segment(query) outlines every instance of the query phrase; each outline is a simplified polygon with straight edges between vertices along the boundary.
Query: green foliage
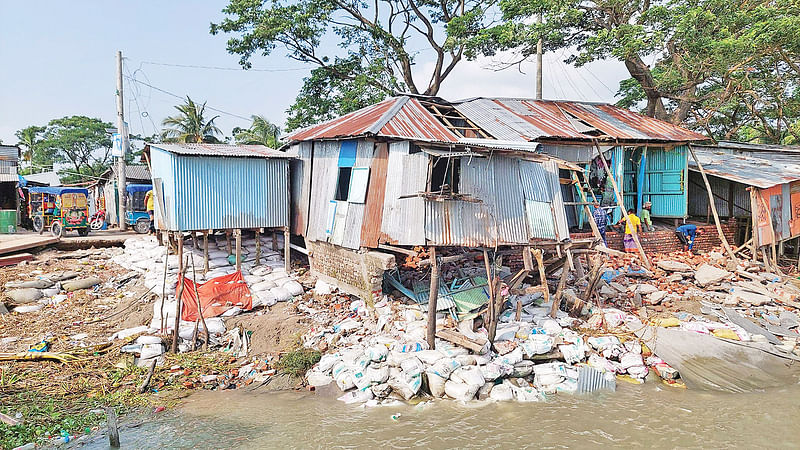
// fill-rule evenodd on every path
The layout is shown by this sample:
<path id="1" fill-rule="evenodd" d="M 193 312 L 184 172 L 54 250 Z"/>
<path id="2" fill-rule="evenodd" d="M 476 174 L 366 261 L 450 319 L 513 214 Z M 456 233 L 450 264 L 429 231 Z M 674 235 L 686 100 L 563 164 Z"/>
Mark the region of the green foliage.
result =
<path id="1" fill-rule="evenodd" d="M 566 61 L 579 66 L 598 60 L 614 59 L 624 62 L 631 78 L 622 82 L 618 94 L 621 106 L 639 106 L 648 115 L 703 131 L 717 138 L 745 138 L 754 136 L 760 140 L 777 143 L 797 139 L 797 98 L 800 68 L 800 4 L 795 0 L 548 0 L 501 0 L 500 6 L 507 21 L 488 30 L 464 33 L 463 38 L 468 40 L 467 55 L 492 54 L 500 50 L 514 49 L 524 58 L 534 53 L 537 40 L 543 38 L 545 50 L 573 49 Z M 538 25 L 532 18 L 541 12 L 544 22 Z"/>
<path id="2" fill-rule="evenodd" d="M 62 174 L 62 181 L 67 183 L 82 180 L 86 175 L 96 176 L 107 170 L 112 160 L 110 152 L 112 144 L 111 137 L 106 133 L 106 129 L 112 127 L 110 123 L 84 116 L 70 116 L 51 120 L 46 127 L 33 155 L 34 164 L 48 166 L 54 163 L 62 163 L 67 164 L 71 167 Z"/>
<path id="3" fill-rule="evenodd" d="M 321 359 L 321 353 L 315 350 L 303 348 L 301 348 L 287 353 L 282 356 L 278 364 L 278 368 L 284 372 L 296 376 L 302 376 L 315 364 Z"/>
<path id="4" fill-rule="evenodd" d="M 222 11 L 226 16 L 221 22 L 211 24 L 211 34 L 231 33 L 226 45 L 229 52 L 240 56 L 240 65 L 249 69 L 254 55 L 270 55 L 279 48 L 286 50 L 288 58 L 318 66 L 306 80 L 296 103 L 290 109 L 289 130 L 314 123 L 364 106 L 395 92 L 406 90 L 416 94 L 437 95 L 442 82 L 462 59 L 466 42 L 457 37 L 450 37 L 447 29 L 476 31 L 485 28 L 488 21 L 486 11 L 497 0 L 452 0 L 430 1 L 387 0 L 373 3 L 355 2 L 348 0 L 231 0 Z M 414 76 L 415 54 L 425 50 L 433 51 L 434 64 L 428 74 Z M 417 84 L 417 80 L 427 78 L 427 86 Z"/>
<path id="5" fill-rule="evenodd" d="M 206 120 L 205 113 L 206 103 L 199 104 L 194 102 L 189 96 L 184 104 L 175 106 L 179 114 L 165 118 L 161 124 L 165 127 L 162 133 L 162 139 L 166 142 L 197 143 L 201 142 L 206 143 L 219 143 L 217 136 L 222 133 L 213 122 L 220 116 L 215 116 Z"/>
<path id="6" fill-rule="evenodd" d="M 281 131 L 280 127 L 270 122 L 262 116 L 252 115 L 252 125 L 248 129 L 234 128 L 232 132 L 235 140 L 237 144 L 249 144 L 264 145 L 271 148 L 278 148 L 280 145 L 279 139 Z"/>
<path id="7" fill-rule="evenodd" d="M 15 134 L 19 141 L 19 145 L 23 147 L 22 160 L 24 162 L 29 166 L 34 163 L 34 159 L 41 159 L 41 155 L 37 153 L 42 134 L 45 130 L 45 127 L 37 126 L 29 126 L 17 131 Z M 48 161 L 35 161 L 38 163 L 45 163 Z"/>

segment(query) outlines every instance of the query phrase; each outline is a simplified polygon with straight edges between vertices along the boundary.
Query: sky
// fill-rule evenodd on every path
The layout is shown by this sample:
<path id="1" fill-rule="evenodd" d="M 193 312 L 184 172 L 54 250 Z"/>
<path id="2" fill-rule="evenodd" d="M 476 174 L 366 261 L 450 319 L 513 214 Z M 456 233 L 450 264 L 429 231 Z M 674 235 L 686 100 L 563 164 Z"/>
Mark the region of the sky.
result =
<path id="1" fill-rule="evenodd" d="M 211 36 L 208 24 L 221 20 L 226 2 L 201 0 L 139 1 L 98 0 L 24 1 L 0 0 L 0 139 L 4 144 L 16 143 L 15 131 L 30 125 L 45 125 L 50 119 L 73 115 L 84 115 L 115 123 L 116 50 L 123 51 L 125 75 L 140 81 L 125 80 L 124 89 L 126 119 L 133 134 L 151 135 L 160 130 L 162 118 L 175 113 L 174 106 L 186 95 L 218 110 L 217 125 L 227 137 L 235 126 L 248 127 L 251 114 L 263 115 L 274 123 L 283 124 L 290 106 L 312 67 L 288 58 L 282 48 L 267 56 L 256 56 L 252 60 L 254 71 L 238 70 L 238 56 L 226 52 L 226 35 Z M 619 82 L 628 75 L 622 63 L 603 61 L 577 69 L 562 62 L 568 53 L 545 54 L 543 98 L 612 102 Z M 450 100 L 480 96 L 506 96 L 535 97 L 535 62 L 526 62 L 520 67 L 498 72 L 490 67 L 504 57 L 461 62 L 444 82 L 439 95 Z M 428 73 L 433 64 L 431 51 L 417 55 L 418 74 Z M 208 66 L 235 70 L 208 69 L 177 66 Z M 160 91 L 139 83 L 147 83 Z"/>

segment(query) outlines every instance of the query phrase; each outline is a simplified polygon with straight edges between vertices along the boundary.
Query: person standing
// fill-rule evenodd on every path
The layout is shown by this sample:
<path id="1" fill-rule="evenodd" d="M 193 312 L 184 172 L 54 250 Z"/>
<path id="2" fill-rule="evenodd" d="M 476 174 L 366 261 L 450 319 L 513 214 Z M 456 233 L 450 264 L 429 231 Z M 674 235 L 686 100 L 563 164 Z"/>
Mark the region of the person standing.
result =
<path id="1" fill-rule="evenodd" d="M 640 217 L 642 224 L 643 231 L 649 231 L 647 232 L 655 231 L 650 214 L 651 214 L 652 202 L 648 201 L 644 203 L 643 208 L 640 214 Z"/>
<path id="2" fill-rule="evenodd" d="M 625 233 L 623 241 L 625 252 L 631 253 L 637 251 L 636 243 L 633 237 L 633 233 L 641 233 L 641 220 L 636 215 L 634 209 L 629 209 L 627 217 L 630 219 L 630 225 L 624 216 L 623 216 L 617 224 L 625 223 Z M 633 230 L 631 227 L 633 224 Z"/>
<path id="3" fill-rule="evenodd" d="M 602 208 L 598 202 L 593 203 L 594 208 L 592 214 L 593 217 L 603 241 L 603 244 L 607 246 L 606 235 L 606 231 L 609 220 L 607 212 Z"/>
<path id="4" fill-rule="evenodd" d="M 152 189 L 146 192 L 145 198 L 146 210 L 149 217 L 149 234 L 155 234 L 154 221 L 154 200 L 153 191 Z"/>
<path id="5" fill-rule="evenodd" d="M 693 247 L 696 237 L 696 235 L 701 233 L 701 231 L 697 229 L 697 226 L 692 224 L 687 224 L 677 227 L 675 232 L 678 238 L 683 245 L 683 251 L 692 251 Z"/>

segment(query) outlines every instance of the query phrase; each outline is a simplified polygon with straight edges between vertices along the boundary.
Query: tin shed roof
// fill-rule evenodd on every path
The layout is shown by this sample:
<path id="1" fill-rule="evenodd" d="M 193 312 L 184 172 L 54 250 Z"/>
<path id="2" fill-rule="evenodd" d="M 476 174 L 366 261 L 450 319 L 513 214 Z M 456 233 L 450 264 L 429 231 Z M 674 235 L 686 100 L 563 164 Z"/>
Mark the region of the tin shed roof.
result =
<path id="1" fill-rule="evenodd" d="M 800 180 L 800 165 L 778 163 L 762 158 L 749 157 L 716 151 L 706 148 L 696 148 L 695 152 L 706 173 L 711 175 L 763 189 L 782 184 Z M 689 158 L 689 169 L 696 172 L 700 172 L 695 160 Z"/>
<path id="2" fill-rule="evenodd" d="M 337 118 L 290 133 L 284 137 L 288 143 L 293 142 L 365 136 L 369 135 L 461 144 L 469 144 L 468 140 L 455 132 L 451 121 L 460 117 L 440 117 L 433 114 L 422 102 L 454 107 L 462 119 L 484 131 L 494 139 L 502 141 L 526 141 L 549 140 L 643 142 L 696 142 L 709 140 L 704 136 L 675 125 L 608 104 L 565 101 L 536 100 L 520 98 L 475 98 L 450 103 L 436 97 L 424 98 L 405 95 L 391 98 Z"/>
<path id="3" fill-rule="evenodd" d="M 147 146 L 158 148 L 167 152 L 181 155 L 200 156 L 246 157 L 275 158 L 292 158 L 287 153 L 270 148 L 263 145 L 243 145 L 221 144 L 193 143 L 166 143 L 152 144 L 148 143 Z"/>

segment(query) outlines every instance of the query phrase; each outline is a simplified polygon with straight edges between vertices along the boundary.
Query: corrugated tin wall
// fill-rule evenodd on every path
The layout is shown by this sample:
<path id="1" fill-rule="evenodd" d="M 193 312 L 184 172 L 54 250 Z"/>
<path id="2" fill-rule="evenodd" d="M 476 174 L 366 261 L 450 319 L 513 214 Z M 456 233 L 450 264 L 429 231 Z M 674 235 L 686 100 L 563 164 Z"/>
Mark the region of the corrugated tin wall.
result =
<path id="1" fill-rule="evenodd" d="M 291 203 L 291 223 L 292 233 L 305 236 L 308 219 L 309 196 L 310 192 L 311 151 L 313 143 L 306 141 L 292 146 L 289 152 L 297 154 L 298 158 L 290 161 Z"/>
<path id="2" fill-rule="evenodd" d="M 714 197 L 715 206 L 720 217 L 730 217 L 729 205 L 730 187 L 733 183 L 733 195 L 734 217 L 750 218 L 750 195 L 743 184 L 734 182 L 710 175 L 708 175 L 708 180 L 711 186 Z M 696 216 L 703 217 L 708 215 L 708 195 L 701 174 L 696 172 L 689 171 L 688 196 L 688 214 L 692 216 Z"/>
<path id="3" fill-rule="evenodd" d="M 406 141 L 390 143 L 387 172 L 386 187 L 381 233 L 390 242 L 402 245 L 425 245 L 425 209 L 424 200 L 419 197 L 400 198 L 409 195 L 413 195 L 426 189 L 428 166 L 428 158 L 426 154 L 421 152 L 409 154 L 410 143 Z"/>
<path id="4" fill-rule="evenodd" d="M 313 241 L 327 241 L 326 230 L 328 226 L 327 219 L 330 200 L 334 199 L 336 185 L 338 177 L 338 169 L 339 141 L 314 141 L 314 155 L 310 183 L 310 202 L 308 215 L 307 238 Z"/>
<path id="5" fill-rule="evenodd" d="M 288 226 L 289 164 L 287 159 L 235 158 L 173 155 L 153 147 L 154 178 L 162 178 L 165 204 L 167 208 L 167 226 L 170 231 L 195 231 L 213 229 L 276 227 Z M 164 157 L 166 153 L 167 165 L 163 165 Z"/>
<path id="6" fill-rule="evenodd" d="M 591 161 L 593 157 L 597 152 L 593 145 L 589 144 L 585 145 L 568 145 L 546 144 L 541 144 L 541 152 L 563 160 L 581 164 L 585 164 Z"/>
<path id="7" fill-rule="evenodd" d="M 649 147 L 647 151 L 645 175 L 646 179 L 644 184 L 645 188 L 643 199 L 652 202 L 652 216 L 667 218 L 685 218 L 687 213 L 688 188 L 687 190 L 688 169 L 687 146 L 679 146 L 674 148 L 668 149 Z"/>

